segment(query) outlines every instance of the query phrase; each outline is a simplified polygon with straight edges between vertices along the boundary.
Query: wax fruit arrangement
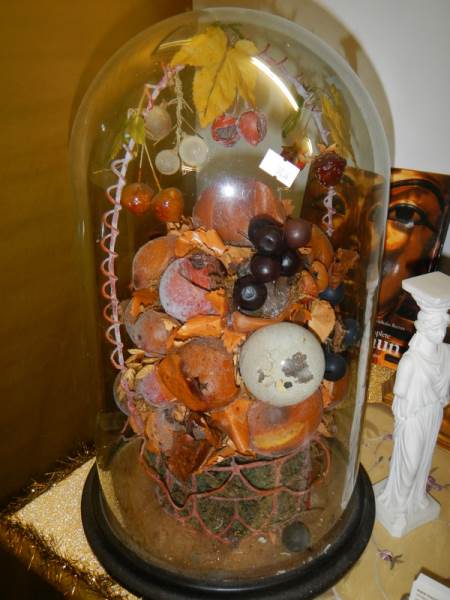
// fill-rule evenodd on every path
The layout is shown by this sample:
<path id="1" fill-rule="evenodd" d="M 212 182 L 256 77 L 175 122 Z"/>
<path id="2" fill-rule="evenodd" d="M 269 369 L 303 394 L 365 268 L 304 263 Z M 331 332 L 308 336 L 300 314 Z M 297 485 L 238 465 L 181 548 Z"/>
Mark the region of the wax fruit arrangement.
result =
<path id="1" fill-rule="evenodd" d="M 174 493 L 174 480 L 187 499 L 192 496 L 191 477 L 208 472 L 214 480 L 218 469 L 239 459 L 245 462 L 245 478 L 261 455 L 279 470 L 286 460 L 297 461 L 303 478 L 301 486 L 293 494 L 309 489 L 313 470 L 325 468 L 330 455 L 320 432 L 323 412 L 335 407 L 345 397 L 349 380 L 345 349 L 358 341 L 356 320 L 340 318 L 339 306 L 345 294 L 345 277 L 355 264 L 358 255 L 346 250 L 334 251 L 324 231 L 300 217 L 286 217 L 285 206 L 276 199 L 271 189 L 258 181 L 235 178 L 232 189 L 223 190 L 218 183 L 200 193 L 191 220 L 182 214 L 184 201 L 176 188 L 163 189 L 149 199 L 154 216 L 167 225 L 167 233 L 146 243 L 135 253 L 131 275 L 132 297 L 122 303 L 122 319 L 129 342 L 129 356 L 115 383 L 114 395 L 117 405 L 127 415 L 130 429 L 143 440 L 142 464 L 151 478 L 164 482 L 165 494 Z M 224 542 L 236 540 L 236 533 L 226 528 L 218 538 Z M 277 529 L 294 516 L 289 513 L 284 521 L 275 513 L 271 527 Z M 160 500 L 176 518 L 183 519 L 161 492 Z M 234 208 L 234 222 L 227 221 L 233 211 L 223 212 L 225 194 Z M 312 456 L 323 466 L 314 468 Z M 312 445 L 319 450 L 311 454 Z"/>

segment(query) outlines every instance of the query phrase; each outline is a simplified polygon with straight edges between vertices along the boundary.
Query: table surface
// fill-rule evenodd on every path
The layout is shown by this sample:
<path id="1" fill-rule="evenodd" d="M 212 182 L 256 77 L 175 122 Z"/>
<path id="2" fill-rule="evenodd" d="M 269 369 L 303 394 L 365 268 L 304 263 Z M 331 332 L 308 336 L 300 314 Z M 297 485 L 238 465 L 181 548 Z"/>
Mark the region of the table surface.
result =
<path id="1" fill-rule="evenodd" d="M 346 576 L 331 590 L 321 596 L 322 600 L 354 600 L 362 597 L 360 591 L 364 589 L 364 600 L 399 600 L 409 592 L 413 581 L 423 568 L 442 578 L 450 577 L 450 560 L 448 552 L 450 544 L 450 455 L 448 451 L 436 447 L 433 462 L 432 475 L 436 483 L 430 493 L 441 503 L 441 511 L 439 519 L 423 526 L 400 539 L 392 538 L 382 526 L 376 522 L 371 539 L 361 558 Z M 101 580 L 105 577 L 105 572 L 93 554 L 84 535 L 80 511 L 81 495 L 84 482 L 93 463 L 91 459 L 62 481 L 28 504 L 12 516 L 13 520 L 27 527 L 31 526 L 44 541 L 51 545 L 62 559 L 91 575 L 92 581 Z M 374 484 L 387 476 L 392 448 L 392 442 L 389 435 L 392 431 L 393 421 L 389 407 L 376 403 L 368 405 L 362 441 L 361 460 Z M 109 588 L 108 597 L 132 599 L 136 597 L 116 584 Z M 383 557 L 382 551 L 388 551 L 401 559 L 393 565 Z M 87 597 L 85 585 L 84 592 L 73 586 L 71 596 L 82 598 Z"/>

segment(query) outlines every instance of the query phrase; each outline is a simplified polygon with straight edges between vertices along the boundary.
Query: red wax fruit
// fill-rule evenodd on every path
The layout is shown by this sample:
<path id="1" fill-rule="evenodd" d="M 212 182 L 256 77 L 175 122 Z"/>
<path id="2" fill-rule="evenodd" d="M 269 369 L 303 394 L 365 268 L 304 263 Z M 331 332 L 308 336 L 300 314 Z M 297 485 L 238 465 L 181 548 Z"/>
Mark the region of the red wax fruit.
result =
<path id="1" fill-rule="evenodd" d="M 154 368 L 148 369 L 145 375 L 141 377 L 138 376 L 135 380 L 135 391 L 140 396 L 149 404 L 156 407 L 166 406 L 176 399 L 173 395 L 162 382 L 158 374 L 157 368 L 152 365 L 148 366 Z"/>
<path id="2" fill-rule="evenodd" d="M 332 151 L 328 151 L 320 154 L 313 162 L 311 167 L 312 169 L 313 176 L 317 178 L 321 185 L 328 187 L 337 185 L 340 181 L 343 173 L 346 166 L 347 162 L 343 157 Z"/>
<path id="3" fill-rule="evenodd" d="M 289 452 L 310 440 L 320 424 L 322 415 L 322 401 L 321 394 L 318 389 L 314 394 L 297 404 L 291 406 L 277 407 L 260 401 L 254 402 L 248 413 L 248 419 L 250 434 L 250 441 L 253 449 L 260 454 L 271 456 L 275 456 Z"/>
<path id="4" fill-rule="evenodd" d="M 134 214 L 140 216 L 146 213 L 150 208 L 154 192 L 149 185 L 142 183 L 134 183 L 124 186 L 121 197 L 121 202 L 122 206 Z"/>
<path id="5" fill-rule="evenodd" d="M 263 140 L 267 132 L 267 120 L 264 114 L 254 110 L 243 112 L 239 119 L 239 130 L 243 138 L 250 144 L 255 146 Z"/>
<path id="6" fill-rule="evenodd" d="M 189 255 L 185 261 L 180 265 L 180 274 L 194 284 L 206 290 L 212 290 L 223 286 L 224 280 L 226 276 L 226 271 L 222 263 L 212 256 L 199 251 Z"/>
<path id="7" fill-rule="evenodd" d="M 196 315 L 218 315 L 217 310 L 207 298 L 208 290 L 215 288 L 215 273 L 221 273 L 221 264 L 214 269 L 214 276 L 211 272 L 211 262 L 206 260 L 204 266 L 196 270 L 192 264 L 192 257 L 188 256 L 176 260 L 170 264 L 161 277 L 159 291 L 160 301 L 165 311 L 170 315 L 183 322 Z M 203 287 L 196 284 L 193 280 L 204 283 Z"/>
<path id="8" fill-rule="evenodd" d="M 193 221 L 195 227 L 203 227 L 216 230 L 221 238 L 226 242 L 234 245 L 251 247 L 252 245 L 247 236 L 250 220 L 257 215 L 263 214 L 272 217 L 282 225 L 286 217 L 286 213 L 281 201 L 277 199 L 270 188 L 262 182 L 250 179 L 232 178 L 225 178 L 207 188 L 202 192 L 193 209 Z"/>
<path id="9" fill-rule="evenodd" d="M 183 213 L 184 205 L 183 195 L 177 188 L 172 187 L 161 190 L 154 196 L 151 202 L 151 207 L 158 219 L 164 222 L 175 222 L 179 221 Z"/>
<path id="10" fill-rule="evenodd" d="M 165 355 L 167 351 L 166 343 L 170 335 L 173 328 L 179 324 L 168 315 L 155 311 L 151 309 L 147 309 L 136 318 L 131 315 L 130 310 L 130 302 L 125 312 L 124 319 L 127 332 L 134 344 L 139 348 L 150 354 L 159 355 Z"/>
<path id="11" fill-rule="evenodd" d="M 142 289 L 156 283 L 168 265 L 175 257 L 175 247 L 177 235 L 169 235 L 153 239 L 148 242 L 139 248 L 134 257 L 132 267 L 132 282 L 134 289 Z"/>
<path id="12" fill-rule="evenodd" d="M 211 126 L 211 134 L 213 139 L 218 142 L 227 147 L 231 147 L 239 140 L 240 136 L 237 124 L 237 119 L 231 114 L 225 113 L 215 119 Z"/>

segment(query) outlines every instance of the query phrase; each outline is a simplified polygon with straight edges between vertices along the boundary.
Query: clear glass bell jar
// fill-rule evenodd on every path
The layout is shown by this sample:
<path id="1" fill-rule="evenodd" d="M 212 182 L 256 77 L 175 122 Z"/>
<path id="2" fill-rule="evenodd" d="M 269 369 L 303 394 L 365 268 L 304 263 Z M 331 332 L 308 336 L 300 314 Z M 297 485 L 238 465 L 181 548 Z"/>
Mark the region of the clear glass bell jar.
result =
<path id="1" fill-rule="evenodd" d="M 371 100 L 354 73 L 335 52 L 300 26 L 271 15 L 249 10 L 224 8 L 181 14 L 148 29 L 125 45 L 98 74 L 79 109 L 71 142 L 71 169 L 85 247 L 85 275 L 96 282 L 98 293 L 92 308 L 94 336 L 98 334 L 99 360 L 94 369 L 103 383 L 97 419 L 97 467 L 105 520 L 124 547 L 148 565 L 180 577 L 222 586 L 237 581 L 241 587 L 263 578 L 282 577 L 320 557 L 340 535 L 358 476 L 358 455 L 387 205 L 388 153 L 383 130 Z"/>

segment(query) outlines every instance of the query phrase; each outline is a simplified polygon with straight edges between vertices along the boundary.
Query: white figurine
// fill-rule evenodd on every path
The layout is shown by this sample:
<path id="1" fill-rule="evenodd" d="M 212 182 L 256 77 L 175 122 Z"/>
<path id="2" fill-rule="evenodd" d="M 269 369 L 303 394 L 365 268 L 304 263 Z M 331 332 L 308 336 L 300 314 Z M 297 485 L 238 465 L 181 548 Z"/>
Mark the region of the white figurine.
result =
<path id="1" fill-rule="evenodd" d="M 394 388 L 393 412 L 395 417 L 394 446 L 388 478 L 375 485 L 376 517 L 393 537 L 401 537 L 418 526 L 435 519 L 439 516 L 440 506 L 427 492 L 426 487 L 434 450 L 443 415 L 443 409 L 449 401 L 450 389 L 450 345 L 443 343 L 449 319 L 448 311 L 450 307 L 450 278 L 439 271 L 403 280 L 403 289 L 411 293 L 421 309 L 415 322 L 416 332 L 410 341 L 408 350 L 399 362 Z"/>

